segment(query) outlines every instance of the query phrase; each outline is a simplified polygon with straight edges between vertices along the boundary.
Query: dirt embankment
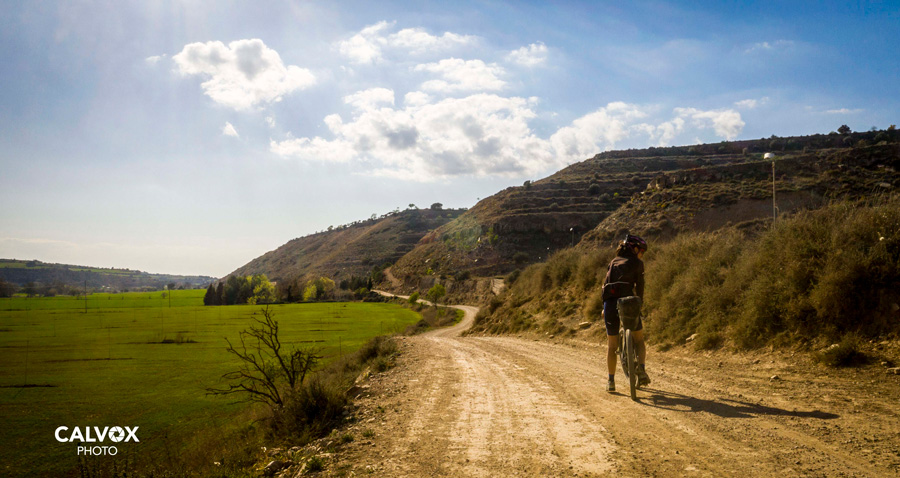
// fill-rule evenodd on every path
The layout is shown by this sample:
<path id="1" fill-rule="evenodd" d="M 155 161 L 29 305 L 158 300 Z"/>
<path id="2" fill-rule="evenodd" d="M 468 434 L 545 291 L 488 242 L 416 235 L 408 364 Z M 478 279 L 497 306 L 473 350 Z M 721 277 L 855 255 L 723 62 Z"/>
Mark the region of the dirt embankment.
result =
<path id="1" fill-rule="evenodd" d="M 373 472 L 377 476 L 686 476 L 897 476 L 900 470 L 900 378 L 877 368 L 835 371 L 796 358 L 759 355 L 707 355 L 681 351 L 649 354 L 648 370 L 654 382 L 634 402 L 627 397 L 626 380 L 618 372 L 620 393 L 605 393 L 605 349 L 589 343 L 554 343 L 511 337 L 458 337 L 474 317 L 475 308 L 466 308 L 466 319 L 455 327 L 401 340 L 401 353 L 396 368 L 371 378 L 369 391 L 357 399 L 356 422 L 343 432 L 357 437 L 331 457 L 323 474 L 330 477 Z"/>

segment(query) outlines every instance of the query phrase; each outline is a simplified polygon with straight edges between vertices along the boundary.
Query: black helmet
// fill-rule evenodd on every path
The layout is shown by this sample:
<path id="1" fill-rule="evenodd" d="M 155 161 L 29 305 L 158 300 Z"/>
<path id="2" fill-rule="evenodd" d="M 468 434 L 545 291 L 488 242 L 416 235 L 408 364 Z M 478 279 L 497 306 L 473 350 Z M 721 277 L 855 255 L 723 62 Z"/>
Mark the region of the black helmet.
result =
<path id="1" fill-rule="evenodd" d="M 648 245 L 646 241 L 639 236 L 627 234 L 622 244 L 629 247 L 636 247 L 642 251 L 646 251 L 648 249 Z"/>

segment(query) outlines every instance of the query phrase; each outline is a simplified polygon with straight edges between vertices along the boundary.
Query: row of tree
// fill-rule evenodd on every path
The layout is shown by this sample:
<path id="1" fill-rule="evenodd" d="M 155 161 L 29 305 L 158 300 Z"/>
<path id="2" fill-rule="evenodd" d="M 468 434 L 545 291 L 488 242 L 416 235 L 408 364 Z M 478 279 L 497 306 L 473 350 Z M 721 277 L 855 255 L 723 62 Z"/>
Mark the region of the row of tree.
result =
<path id="1" fill-rule="evenodd" d="M 268 279 L 264 273 L 250 276 L 229 276 L 225 281 L 221 281 L 216 284 L 210 284 L 204 297 L 204 305 L 268 304 L 275 301 L 276 297 L 274 285 Z"/>

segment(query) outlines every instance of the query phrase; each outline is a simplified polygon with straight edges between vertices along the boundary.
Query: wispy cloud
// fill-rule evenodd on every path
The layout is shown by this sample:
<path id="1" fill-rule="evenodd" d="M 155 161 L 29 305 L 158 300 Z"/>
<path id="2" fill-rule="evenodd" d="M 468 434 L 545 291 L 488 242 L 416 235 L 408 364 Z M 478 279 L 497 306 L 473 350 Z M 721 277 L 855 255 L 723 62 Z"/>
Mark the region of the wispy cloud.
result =
<path id="1" fill-rule="evenodd" d="M 846 115 L 857 114 L 861 113 L 865 111 L 864 109 L 855 109 L 841 108 L 839 109 L 833 109 L 825 111 L 826 114 L 841 115 Z"/>
<path id="2" fill-rule="evenodd" d="M 358 64 L 373 64 L 382 61 L 386 52 L 398 51 L 406 54 L 421 55 L 427 53 L 440 53 L 459 46 L 473 45 L 478 37 L 450 32 L 446 32 L 441 35 L 432 35 L 422 28 L 406 28 L 394 33 L 388 32 L 395 27 L 395 22 L 382 21 L 372 25 L 368 26 L 350 38 L 338 43 L 337 48 L 340 53 L 352 62 Z"/>
<path id="3" fill-rule="evenodd" d="M 159 55 L 152 56 L 145 58 L 145 62 L 151 65 L 155 65 L 159 63 L 167 58 L 167 57 L 167 54 Z"/>
<path id="4" fill-rule="evenodd" d="M 755 43 L 747 47 L 743 52 L 750 54 L 750 53 L 773 52 L 788 50 L 796 46 L 796 42 L 789 40 L 777 40 L 771 42 L 767 41 Z"/>
<path id="5" fill-rule="evenodd" d="M 735 102 L 734 105 L 739 108 L 746 109 L 754 109 L 760 106 L 767 104 L 769 101 L 769 97 L 764 97 L 759 99 L 747 99 Z"/>

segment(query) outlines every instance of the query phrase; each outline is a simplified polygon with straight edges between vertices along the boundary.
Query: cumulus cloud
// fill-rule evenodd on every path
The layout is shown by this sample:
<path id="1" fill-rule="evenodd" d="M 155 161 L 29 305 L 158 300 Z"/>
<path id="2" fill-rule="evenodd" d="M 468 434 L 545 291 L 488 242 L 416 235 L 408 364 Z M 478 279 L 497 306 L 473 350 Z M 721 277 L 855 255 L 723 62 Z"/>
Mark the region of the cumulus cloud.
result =
<path id="1" fill-rule="evenodd" d="M 576 158 L 584 159 L 604 150 L 613 148 L 615 144 L 629 136 L 635 120 L 645 117 L 647 114 L 637 106 L 620 102 L 615 102 L 575 120 L 570 126 L 561 128 L 551 136 L 550 141 L 556 153 L 572 160 Z"/>
<path id="2" fill-rule="evenodd" d="M 201 84 L 205 94 L 218 103 L 239 110 L 247 110 L 261 104 L 280 101 L 285 94 L 308 88 L 316 83 L 316 79 L 310 71 L 296 66 L 285 66 L 277 52 L 269 48 L 259 39 L 233 41 L 227 45 L 219 41 L 187 44 L 181 52 L 173 57 L 180 73 L 191 76 L 196 75 L 210 78 Z"/>
<path id="3" fill-rule="evenodd" d="M 652 108 L 620 102 L 613 102 L 573 121 L 571 125 L 561 128 L 550 137 L 550 142 L 556 155 L 565 163 L 581 160 L 603 151 L 613 149 L 620 143 L 626 140 L 639 143 L 649 143 L 664 146 L 672 144 L 675 139 L 689 133 L 693 134 L 697 130 L 712 128 L 719 137 L 730 140 L 735 138 L 741 132 L 744 125 L 739 113 L 731 109 L 706 111 L 693 108 L 674 108 L 672 119 L 651 118 Z M 698 138 L 695 142 L 701 142 Z"/>
<path id="4" fill-rule="evenodd" d="M 394 91 L 378 88 L 358 92 L 345 98 L 345 102 L 354 106 L 354 114 L 346 121 L 338 114 L 328 115 L 324 121 L 333 136 L 330 140 L 319 137 L 271 141 L 270 148 L 273 153 L 287 158 L 341 162 L 356 161 L 368 163 L 367 173 L 417 180 L 429 180 L 457 176 L 534 176 L 592 156 L 626 141 L 667 145 L 677 138 L 696 135 L 700 130 L 711 129 L 720 137 L 733 140 L 745 125 L 735 110 L 702 110 L 694 108 L 675 108 L 669 118 L 652 117 L 655 109 L 621 102 L 614 102 L 576 119 L 546 139 L 537 136 L 528 124 L 535 116 L 536 98 L 506 98 L 493 94 L 481 93 L 462 98 L 445 98 L 437 101 L 420 92 L 406 93 L 402 107 L 394 106 Z"/>
<path id="5" fill-rule="evenodd" d="M 536 137 L 528 126 L 528 121 L 535 116 L 528 99 L 506 98 L 489 94 L 478 94 L 463 98 L 447 98 L 433 103 L 407 102 L 402 108 L 378 107 L 371 103 L 362 103 L 347 123 L 337 115 L 330 115 L 324 119 L 335 139 L 328 141 L 318 138 L 289 139 L 281 142 L 273 141 L 270 146 L 273 152 L 282 156 L 303 159 L 328 159 L 338 161 L 355 158 L 374 162 L 371 173 L 417 180 L 432 180 L 438 178 L 463 175 L 483 176 L 498 175 L 512 176 L 534 174 L 545 170 L 550 166 L 558 166 L 546 140 Z M 369 90 L 347 98 L 388 97 L 383 92 L 376 94 Z M 424 96 L 407 94 L 405 98 L 423 100 Z"/>
<path id="6" fill-rule="evenodd" d="M 413 69 L 418 72 L 423 71 L 438 74 L 443 79 L 430 80 L 423 83 L 421 87 L 423 90 L 444 93 L 451 93 L 465 91 L 493 91 L 502 90 L 507 83 L 498 77 L 506 74 L 503 68 L 495 64 L 487 64 L 480 60 L 465 60 L 454 58 L 449 58 L 436 63 L 420 64 Z"/>
<path id="7" fill-rule="evenodd" d="M 676 108 L 675 112 L 679 117 L 691 120 L 694 126 L 701 128 L 706 128 L 711 126 L 718 135 L 728 140 L 733 140 L 741 133 L 745 124 L 741 117 L 740 113 L 731 109 L 705 111 L 692 108 Z"/>
<path id="8" fill-rule="evenodd" d="M 226 123 L 223 129 L 223 135 L 233 137 L 239 137 L 238 133 L 234 127 L 230 122 L 226 122 Z"/>
<path id="9" fill-rule="evenodd" d="M 538 42 L 518 49 L 511 52 L 506 57 L 507 61 L 527 67 L 535 67 L 541 65 L 546 62 L 547 58 L 548 50 L 545 44 Z"/>
<path id="10" fill-rule="evenodd" d="M 368 26 L 347 40 L 339 42 L 337 46 L 340 53 L 351 61 L 358 64 L 370 64 L 377 63 L 383 60 L 385 51 L 398 50 L 406 53 L 417 54 L 445 51 L 454 47 L 474 44 L 478 37 L 447 32 L 439 36 L 433 35 L 421 28 L 407 28 L 395 33 L 387 33 L 395 26 L 394 22 L 382 21 L 373 25 Z"/>

